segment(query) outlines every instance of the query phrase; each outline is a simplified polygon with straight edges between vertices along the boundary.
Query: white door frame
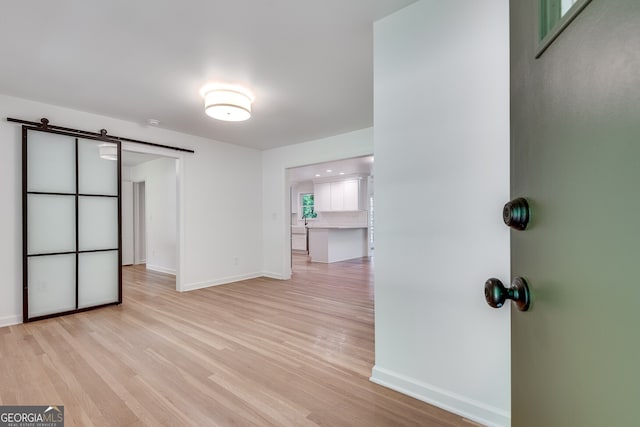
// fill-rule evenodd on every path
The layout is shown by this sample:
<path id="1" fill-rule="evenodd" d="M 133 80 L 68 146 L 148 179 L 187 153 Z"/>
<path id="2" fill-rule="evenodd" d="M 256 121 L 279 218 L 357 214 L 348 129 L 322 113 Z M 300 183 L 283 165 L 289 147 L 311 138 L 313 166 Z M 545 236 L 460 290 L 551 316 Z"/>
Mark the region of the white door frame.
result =
<path id="1" fill-rule="evenodd" d="M 146 262 L 147 245 L 146 232 L 146 186 L 145 181 L 133 181 L 133 211 L 134 230 L 133 234 L 134 244 L 134 265 L 145 264 Z M 145 230 L 141 238 L 141 229 Z M 141 247 L 144 247 L 144 252 L 141 252 Z M 143 204 L 140 200 L 144 200 Z M 143 207 L 142 212 L 141 211 L 141 206 Z"/>
<path id="2" fill-rule="evenodd" d="M 176 235 L 176 291 L 183 292 L 182 271 L 184 271 L 184 249 L 185 245 L 184 240 L 184 208 L 185 204 L 184 177 L 184 153 L 178 151 L 165 148 L 150 146 L 122 141 L 122 150 L 132 152 L 150 154 L 161 156 L 167 158 L 172 158 L 176 160 L 176 172 L 177 180 L 176 187 L 177 191 L 176 204 L 176 220 L 177 224 Z"/>
<path id="3" fill-rule="evenodd" d="M 294 162 L 289 166 L 285 166 L 282 170 L 284 175 L 285 207 L 285 214 L 283 217 L 285 224 L 286 236 L 285 240 L 286 242 L 285 253 L 287 254 L 284 258 L 284 271 L 287 278 L 290 278 L 292 274 L 292 262 L 291 221 L 291 212 L 292 194 L 291 189 L 292 183 L 290 173 L 290 169 L 334 162 L 344 160 L 354 159 L 364 157 L 373 156 L 374 152 L 368 152 L 368 153 L 352 155 L 336 155 L 336 157 L 317 161 L 305 162 L 304 163 Z"/>

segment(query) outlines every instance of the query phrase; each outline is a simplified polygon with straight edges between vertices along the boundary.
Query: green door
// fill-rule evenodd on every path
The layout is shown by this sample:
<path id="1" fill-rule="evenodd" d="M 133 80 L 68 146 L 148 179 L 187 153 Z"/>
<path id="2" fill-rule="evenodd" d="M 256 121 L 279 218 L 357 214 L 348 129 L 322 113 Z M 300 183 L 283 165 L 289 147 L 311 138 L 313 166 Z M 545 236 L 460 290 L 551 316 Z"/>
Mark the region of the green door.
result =
<path id="1" fill-rule="evenodd" d="M 531 204 L 532 221 L 525 231 L 511 231 L 512 275 L 525 277 L 532 292 L 532 306 L 528 312 L 512 311 L 512 420 L 515 427 L 588 426 L 640 426 L 640 0 L 593 0 L 537 60 L 537 0 L 511 0 L 511 197 L 526 197 Z"/>

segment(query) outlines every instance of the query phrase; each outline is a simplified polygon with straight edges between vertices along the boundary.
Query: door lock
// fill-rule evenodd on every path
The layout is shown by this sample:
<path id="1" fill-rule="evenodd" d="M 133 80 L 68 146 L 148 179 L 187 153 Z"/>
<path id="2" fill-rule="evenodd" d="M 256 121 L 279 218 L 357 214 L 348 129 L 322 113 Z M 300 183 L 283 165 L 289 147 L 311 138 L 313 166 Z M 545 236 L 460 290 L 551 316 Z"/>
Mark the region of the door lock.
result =
<path id="1" fill-rule="evenodd" d="M 530 218 L 530 210 L 528 202 L 525 198 L 517 198 L 505 204 L 503 210 L 503 220 L 506 225 L 516 230 L 522 231 L 526 229 Z"/>
<path id="2" fill-rule="evenodd" d="M 520 277 L 513 278 L 510 288 L 505 288 L 503 284 L 499 279 L 493 278 L 488 279 L 485 283 L 484 292 L 487 303 L 494 308 L 499 308 L 503 306 L 504 302 L 508 299 L 512 299 L 519 311 L 528 311 L 530 304 L 530 292 L 526 280 Z"/>

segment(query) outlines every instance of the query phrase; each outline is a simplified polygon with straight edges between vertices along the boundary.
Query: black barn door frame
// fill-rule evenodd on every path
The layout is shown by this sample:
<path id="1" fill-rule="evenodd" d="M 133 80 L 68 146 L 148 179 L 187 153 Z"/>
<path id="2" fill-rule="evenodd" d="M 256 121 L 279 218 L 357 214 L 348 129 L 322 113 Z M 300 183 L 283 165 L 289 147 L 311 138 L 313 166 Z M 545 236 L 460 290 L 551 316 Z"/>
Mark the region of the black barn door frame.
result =
<path id="1" fill-rule="evenodd" d="M 80 131 L 51 129 L 48 125 L 48 120 L 42 119 L 42 126 L 22 126 L 22 188 L 23 254 L 23 322 L 28 322 L 82 312 L 108 306 L 122 304 L 122 245 L 121 190 L 121 140 L 106 135 L 106 130 L 101 131 L 100 136 Z M 67 193 L 28 192 L 27 171 L 28 164 L 27 153 L 27 136 L 29 131 L 43 132 L 67 136 L 75 138 L 75 164 L 76 186 L 75 194 Z M 34 194 L 57 195 L 75 197 L 75 217 L 76 243 L 75 252 L 51 253 L 32 255 L 28 255 L 28 194 Z M 28 261 L 30 257 L 63 254 L 75 254 L 75 303 L 76 309 L 29 318 L 28 303 Z M 115 251 L 117 249 L 118 253 L 118 299 L 114 302 L 88 307 L 78 308 L 78 300 L 79 284 L 78 275 L 79 255 L 83 253 Z M 103 196 L 92 194 L 79 194 L 79 186 L 78 139 L 86 139 L 117 144 L 118 157 L 117 162 L 117 196 Z M 79 227 L 78 214 L 79 196 L 104 197 L 117 197 L 118 205 L 118 248 L 80 251 L 78 232 Z"/>

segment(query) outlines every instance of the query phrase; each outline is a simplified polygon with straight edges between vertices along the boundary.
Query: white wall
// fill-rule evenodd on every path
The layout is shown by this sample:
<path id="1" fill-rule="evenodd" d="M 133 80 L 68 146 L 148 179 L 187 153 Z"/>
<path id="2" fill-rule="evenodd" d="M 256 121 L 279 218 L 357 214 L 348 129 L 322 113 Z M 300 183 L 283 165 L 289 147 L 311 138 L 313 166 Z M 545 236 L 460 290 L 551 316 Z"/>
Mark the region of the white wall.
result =
<path id="1" fill-rule="evenodd" d="M 178 156 L 181 180 L 178 184 L 178 197 L 183 215 L 181 232 L 182 264 L 178 268 L 184 290 L 259 276 L 262 268 L 262 216 L 261 151 L 246 148 L 180 133 L 51 105 L 0 95 L 0 142 L 3 148 L 3 155 L 0 159 L 0 196 L 4 202 L 0 213 L 0 270 L 4 276 L 0 286 L 0 325 L 20 322 L 22 317 L 22 297 L 21 134 L 21 126 L 5 121 L 6 116 L 36 121 L 43 117 L 50 118 L 51 124 L 96 131 L 105 128 L 112 134 L 141 140 L 195 149 L 196 154 L 180 154 L 172 150 L 152 149 L 148 151 L 167 156 Z"/>
<path id="2" fill-rule="evenodd" d="M 145 182 L 145 214 L 147 249 L 146 268 L 175 275 L 177 267 L 177 247 L 176 242 L 177 220 L 177 190 L 176 186 L 177 182 L 176 160 L 167 158 L 150 161 L 130 168 L 130 177 L 133 182 Z"/>
<path id="3" fill-rule="evenodd" d="M 490 309 L 483 298 L 484 280 L 494 276 L 509 284 L 509 231 L 502 223 L 502 206 L 509 198 L 509 55 L 508 1 L 422 0 L 374 24 L 374 113 L 376 177 L 376 270 L 375 289 L 376 359 L 372 380 L 491 426 L 510 424 L 510 308 Z"/>
<path id="4" fill-rule="evenodd" d="M 373 128 L 365 129 L 318 140 L 262 151 L 263 208 L 262 217 L 263 239 L 262 251 L 263 255 L 263 271 L 267 276 L 276 278 L 287 279 L 291 277 L 290 254 L 290 224 L 289 183 L 286 178 L 286 168 L 295 167 L 341 159 L 373 154 Z"/>

